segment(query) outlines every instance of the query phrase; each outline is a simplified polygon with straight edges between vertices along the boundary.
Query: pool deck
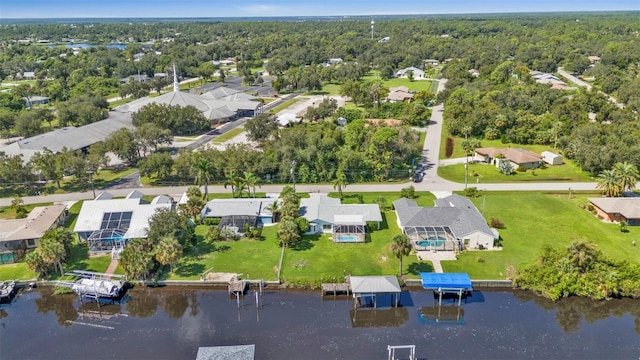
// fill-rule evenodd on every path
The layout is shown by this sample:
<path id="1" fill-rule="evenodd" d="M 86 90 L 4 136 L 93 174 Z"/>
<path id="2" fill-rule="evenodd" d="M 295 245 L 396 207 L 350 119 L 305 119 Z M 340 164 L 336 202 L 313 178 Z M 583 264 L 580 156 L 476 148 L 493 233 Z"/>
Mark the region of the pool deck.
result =
<path id="1" fill-rule="evenodd" d="M 455 253 L 451 251 L 435 251 L 437 252 L 429 251 L 417 251 L 417 256 L 419 260 L 427 260 L 432 262 L 435 273 L 444 273 L 440 262 L 443 260 L 457 260 Z"/>

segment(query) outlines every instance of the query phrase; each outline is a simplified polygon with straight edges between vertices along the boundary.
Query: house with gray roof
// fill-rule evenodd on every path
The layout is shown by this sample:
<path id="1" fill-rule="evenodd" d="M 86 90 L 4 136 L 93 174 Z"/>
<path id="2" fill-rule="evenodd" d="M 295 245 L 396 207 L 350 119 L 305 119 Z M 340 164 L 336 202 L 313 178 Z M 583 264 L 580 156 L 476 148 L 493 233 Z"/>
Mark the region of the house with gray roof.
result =
<path id="1" fill-rule="evenodd" d="M 425 79 L 425 75 L 424 71 L 418 68 L 414 67 L 406 67 L 408 68 L 401 69 L 396 72 L 396 77 L 401 78 L 407 78 L 408 76 L 408 72 L 412 72 L 413 76 L 413 79 L 418 80 Z"/>
<path id="2" fill-rule="evenodd" d="M 66 205 L 61 204 L 35 207 L 26 218 L 20 219 L 0 220 L 0 264 L 17 262 L 25 254 L 28 249 L 32 249 L 37 247 L 41 239 L 47 230 L 55 228 L 59 225 L 64 222 L 67 213 L 66 209 Z"/>
<path id="3" fill-rule="evenodd" d="M 441 199 L 436 199 L 434 207 L 419 207 L 415 201 L 405 198 L 394 201 L 394 206 L 397 217 L 398 225 L 410 239 L 413 246 L 416 250 L 437 250 L 450 251 L 466 249 L 494 249 L 494 240 L 499 238 L 498 232 L 488 226 L 483 216 L 467 197 L 454 194 Z"/>
<path id="4" fill-rule="evenodd" d="M 212 218 L 219 219 L 218 227 L 221 231 L 226 230 L 232 231 L 234 235 L 244 235 L 247 224 L 252 229 L 256 228 L 259 229 L 266 225 L 273 224 L 273 213 L 272 211 L 274 202 L 280 202 L 275 198 L 233 198 L 231 199 L 214 199 L 208 202 L 202 210 L 200 216 L 201 220 L 208 218 Z"/>
<path id="5" fill-rule="evenodd" d="M 378 204 L 342 204 L 340 199 L 336 198 L 332 198 L 325 194 L 315 194 L 311 193 L 309 198 L 302 198 L 300 205 L 300 216 L 306 218 L 310 223 L 310 228 L 307 234 L 331 233 L 334 242 L 365 242 L 366 226 L 367 222 L 377 222 L 379 227 L 382 217 Z"/>
<path id="6" fill-rule="evenodd" d="M 157 196 L 150 202 L 143 199 L 143 195 L 139 190 L 134 190 L 124 198 L 115 199 L 112 194 L 105 192 L 98 195 L 94 200 L 84 201 L 77 219 L 74 229 L 80 241 L 86 241 L 91 251 L 110 251 L 123 248 L 130 239 L 139 238 L 146 238 L 151 217 L 160 209 L 174 210 L 174 203 L 172 198 L 164 195 Z"/>

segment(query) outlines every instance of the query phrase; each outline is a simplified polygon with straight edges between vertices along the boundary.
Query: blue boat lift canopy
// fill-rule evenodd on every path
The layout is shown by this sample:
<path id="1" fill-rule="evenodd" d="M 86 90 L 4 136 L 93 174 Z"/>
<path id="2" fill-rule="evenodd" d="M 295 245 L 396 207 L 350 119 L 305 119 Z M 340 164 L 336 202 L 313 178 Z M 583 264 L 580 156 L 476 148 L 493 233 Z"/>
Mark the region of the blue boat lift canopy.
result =
<path id="1" fill-rule="evenodd" d="M 457 293 L 459 297 L 458 305 L 460 305 L 463 292 L 472 291 L 473 289 L 470 277 L 465 273 L 429 273 L 421 272 L 420 276 L 422 280 L 422 284 L 424 289 L 434 290 L 436 292 L 440 295 L 439 304 L 442 302 L 442 293 Z"/>

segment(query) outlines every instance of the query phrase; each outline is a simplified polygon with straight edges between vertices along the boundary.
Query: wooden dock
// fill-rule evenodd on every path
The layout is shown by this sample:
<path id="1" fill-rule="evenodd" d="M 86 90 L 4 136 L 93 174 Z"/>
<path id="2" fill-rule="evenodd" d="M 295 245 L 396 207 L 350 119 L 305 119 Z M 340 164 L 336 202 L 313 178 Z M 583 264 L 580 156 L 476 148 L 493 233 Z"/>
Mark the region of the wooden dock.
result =
<path id="1" fill-rule="evenodd" d="M 324 295 L 333 294 L 334 296 L 337 294 L 345 294 L 349 295 L 351 292 L 351 288 L 349 283 L 323 283 L 321 286 L 323 297 Z"/>
<path id="2" fill-rule="evenodd" d="M 246 291 L 247 283 L 244 281 L 233 281 L 229 283 L 228 288 L 229 293 L 238 294 L 242 294 Z"/>

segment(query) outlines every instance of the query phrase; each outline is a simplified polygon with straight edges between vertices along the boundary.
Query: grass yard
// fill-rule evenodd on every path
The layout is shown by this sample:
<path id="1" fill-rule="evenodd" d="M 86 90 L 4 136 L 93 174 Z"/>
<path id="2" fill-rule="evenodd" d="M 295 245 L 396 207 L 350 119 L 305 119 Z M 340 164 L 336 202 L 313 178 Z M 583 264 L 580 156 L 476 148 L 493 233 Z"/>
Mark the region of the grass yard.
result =
<path id="1" fill-rule="evenodd" d="M 300 101 L 302 101 L 302 99 L 298 98 L 294 98 L 287 100 L 280 104 L 269 110 L 268 113 L 272 114 L 276 114 L 281 111 L 286 109 L 287 108 Z"/>
<path id="2" fill-rule="evenodd" d="M 497 148 L 505 148 L 509 147 L 518 148 L 522 148 L 539 154 L 543 151 L 548 151 L 558 153 L 558 149 L 554 150 L 552 145 L 542 145 L 536 144 L 530 145 L 526 145 L 503 143 L 500 139 L 492 140 L 481 139 L 481 147 L 486 148 L 490 147 Z M 450 137 L 454 139 L 454 150 L 450 158 L 457 158 L 464 157 L 465 155 L 461 145 L 465 137 L 460 137 L 447 135 L 446 129 L 443 129 L 441 136 L 440 155 L 440 159 L 446 159 L 445 154 L 446 138 Z"/>
<path id="3" fill-rule="evenodd" d="M 324 83 L 321 90 L 317 91 L 315 91 L 307 92 L 306 95 L 340 95 L 340 91 L 341 85 L 339 84 L 328 83 Z"/>
<path id="4" fill-rule="evenodd" d="M 545 169 L 536 169 L 532 172 L 531 170 L 524 172 L 515 171 L 514 174 L 508 176 L 500 173 L 497 167 L 489 164 L 477 163 L 469 163 L 469 183 L 473 184 L 477 182 L 482 183 L 530 182 L 545 182 L 556 181 L 579 182 L 585 182 L 592 181 L 591 177 L 586 173 L 578 168 L 572 160 L 566 160 L 564 165 L 549 166 Z M 465 173 L 464 163 L 455 165 L 442 166 L 438 168 L 438 175 L 445 179 L 460 183 L 464 183 Z M 474 172 L 479 176 L 471 176 Z"/>
<path id="5" fill-rule="evenodd" d="M 213 139 L 212 140 L 211 142 L 215 144 L 221 144 L 231 139 L 245 131 L 243 127 L 236 127 L 225 133 Z"/>
<path id="6" fill-rule="evenodd" d="M 410 91 L 427 91 L 431 92 L 435 89 L 433 81 L 427 80 L 417 80 L 411 81 L 405 78 L 393 78 L 383 81 L 383 86 L 389 88 L 393 87 L 404 86 L 408 87 Z M 362 78 L 363 81 L 372 80 L 379 78 L 377 70 L 371 70 L 367 75 Z"/>
<path id="7" fill-rule="evenodd" d="M 485 218 L 489 220 L 493 217 L 499 218 L 507 228 L 499 230 L 502 238 L 503 251 L 471 251 L 460 254 L 457 261 L 442 261 L 444 272 L 468 272 L 473 279 L 505 279 L 507 266 L 513 265 L 517 268 L 535 260 L 543 244 L 566 247 L 574 240 L 583 239 L 592 241 L 607 255 L 616 259 L 625 259 L 631 262 L 640 263 L 640 247 L 631 247 L 631 241 L 637 239 L 640 234 L 640 227 L 628 227 L 629 232 L 621 233 L 618 225 L 602 222 L 586 211 L 579 208 L 578 203 L 587 204 L 587 197 L 599 197 L 600 193 L 577 193 L 570 200 L 567 193 L 513 192 L 486 192 L 483 197 L 472 199 L 479 210 L 484 212 Z"/>
<path id="8" fill-rule="evenodd" d="M 16 212 L 9 206 L 5 207 L 0 207 L 0 220 L 8 220 L 15 219 L 16 217 Z M 51 202 L 44 202 L 46 203 L 31 204 L 23 205 L 23 206 L 27 211 L 27 213 L 33 210 L 33 208 L 40 206 L 44 206 L 53 205 L 53 203 Z"/>
<path id="9" fill-rule="evenodd" d="M 394 211 L 385 211 L 381 229 L 371 233 L 371 241 L 364 244 L 334 244 L 328 235 L 305 236 L 297 246 L 286 249 L 281 271 L 281 281 L 292 284 L 317 286 L 323 281 L 342 278 L 345 272 L 360 275 L 397 274 L 399 263 L 388 248 L 393 236 L 400 233 Z M 266 280 L 276 280 L 281 251 L 277 238 L 277 225 L 263 228 L 263 240 L 242 240 L 216 242 L 212 245 L 203 241 L 202 235 L 207 231 L 207 226 L 198 226 L 195 231 L 199 236 L 197 251 L 182 258 L 175 268 L 169 279 L 198 279 L 201 273 L 213 267 L 213 272 L 237 272 L 253 279 L 262 278 Z M 410 277 L 417 278 L 420 271 L 432 271 L 432 264 L 427 261 L 418 261 L 414 254 L 403 259 L 403 270 Z M 401 196 L 399 192 L 388 192 L 384 193 L 362 193 L 362 200 L 366 203 L 372 203 L 380 197 L 387 199 L 389 205 Z M 434 196 L 427 192 L 419 192 L 416 201 L 422 205 L 433 205 Z M 360 199 L 356 193 L 344 193 L 344 203 L 359 203 Z M 329 195 L 337 197 L 337 192 Z"/>

